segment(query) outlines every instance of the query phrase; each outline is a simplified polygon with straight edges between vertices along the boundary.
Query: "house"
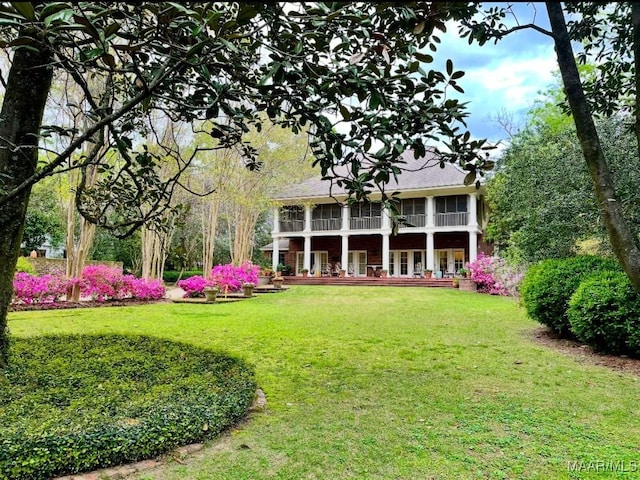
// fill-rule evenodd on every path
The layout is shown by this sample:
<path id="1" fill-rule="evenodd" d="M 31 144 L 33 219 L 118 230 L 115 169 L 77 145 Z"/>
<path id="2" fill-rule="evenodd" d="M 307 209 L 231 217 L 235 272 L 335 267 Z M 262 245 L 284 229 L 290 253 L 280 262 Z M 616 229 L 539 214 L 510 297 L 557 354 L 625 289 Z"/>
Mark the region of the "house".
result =
<path id="1" fill-rule="evenodd" d="M 475 185 L 465 186 L 463 181 L 467 172 L 447 162 L 442 169 L 439 161 L 431 152 L 429 157 L 415 159 L 411 151 L 403 156 L 402 172 L 398 177 L 398 182 L 392 181 L 385 187 L 388 192 L 399 192 L 401 214 L 406 218 L 407 224 L 401 225 L 396 234 L 392 234 L 391 220 L 380 202 L 380 193 L 372 194 L 368 203 L 346 204 L 347 194 L 329 181 L 314 178 L 289 187 L 286 191 L 272 198 L 278 205 L 273 211 L 272 244 L 266 250 L 271 250 L 274 270 L 279 263 L 291 266 L 294 274 L 300 275 L 303 269 L 317 276 L 335 273 L 337 268 L 344 269 L 347 276 L 378 276 L 383 269 L 392 277 L 422 276 L 424 269 L 430 269 L 438 276 L 451 276 L 468 262 L 474 260 L 480 251 L 487 251 L 491 248 L 483 242 L 483 230 L 486 224 L 485 187 L 481 184 L 478 190 Z"/>

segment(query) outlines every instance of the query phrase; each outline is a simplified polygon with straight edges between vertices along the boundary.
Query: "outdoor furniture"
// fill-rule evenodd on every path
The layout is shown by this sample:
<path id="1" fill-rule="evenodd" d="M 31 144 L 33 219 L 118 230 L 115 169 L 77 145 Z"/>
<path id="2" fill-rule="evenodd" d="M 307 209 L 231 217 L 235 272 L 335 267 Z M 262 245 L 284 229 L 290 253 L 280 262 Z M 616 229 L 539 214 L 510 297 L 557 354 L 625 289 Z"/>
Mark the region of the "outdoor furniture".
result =
<path id="1" fill-rule="evenodd" d="M 417 262 L 414 266 L 413 274 L 414 278 L 422 278 L 423 276 L 423 270 L 421 262 Z"/>

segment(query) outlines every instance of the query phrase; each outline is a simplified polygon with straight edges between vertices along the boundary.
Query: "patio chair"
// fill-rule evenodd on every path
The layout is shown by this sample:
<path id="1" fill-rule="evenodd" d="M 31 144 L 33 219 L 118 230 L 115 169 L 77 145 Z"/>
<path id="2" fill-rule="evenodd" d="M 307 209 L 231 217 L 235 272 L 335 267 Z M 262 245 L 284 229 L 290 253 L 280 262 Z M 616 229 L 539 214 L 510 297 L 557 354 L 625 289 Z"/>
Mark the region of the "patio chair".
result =
<path id="1" fill-rule="evenodd" d="M 423 276 L 423 269 L 422 264 L 421 262 L 417 262 L 414 266 L 413 274 L 414 278 L 422 278 Z"/>

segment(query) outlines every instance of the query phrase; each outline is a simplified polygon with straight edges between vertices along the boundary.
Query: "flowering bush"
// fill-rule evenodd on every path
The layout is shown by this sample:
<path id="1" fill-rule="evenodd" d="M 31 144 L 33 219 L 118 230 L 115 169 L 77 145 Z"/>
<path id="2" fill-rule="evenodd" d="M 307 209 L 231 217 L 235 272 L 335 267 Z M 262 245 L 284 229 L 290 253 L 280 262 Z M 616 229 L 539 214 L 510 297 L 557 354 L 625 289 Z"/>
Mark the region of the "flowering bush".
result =
<path id="1" fill-rule="evenodd" d="M 524 275 L 523 271 L 511 266 L 507 265 L 503 259 L 497 257 L 489 256 L 480 253 L 475 261 L 467 263 L 466 266 L 470 273 L 470 278 L 476 282 L 478 286 L 478 291 L 494 295 L 517 296 L 519 285 Z"/>
<path id="2" fill-rule="evenodd" d="M 241 266 L 235 266 L 232 264 L 218 265 L 213 268 L 211 274 L 212 281 L 224 292 L 233 292 L 240 291 L 244 283 L 249 283 L 257 286 L 260 267 L 249 262 L 244 262 Z"/>
<path id="3" fill-rule="evenodd" d="M 160 280 L 148 280 L 137 278 L 132 275 L 126 275 L 121 278 L 124 285 L 124 290 L 128 296 L 142 300 L 158 300 L 164 298 L 166 291 L 164 286 Z"/>
<path id="4" fill-rule="evenodd" d="M 74 285 L 80 285 L 81 296 L 88 297 L 98 301 L 109 299 L 135 298 L 143 300 L 156 300 L 165 297 L 165 289 L 160 280 L 149 280 L 139 279 L 131 275 L 123 275 L 118 269 L 100 265 L 91 265 L 84 268 L 81 278 L 66 279 L 63 275 L 49 275 L 37 276 L 22 272 L 17 272 L 14 277 L 13 287 L 15 299 L 26 304 L 57 302 Z"/>
<path id="5" fill-rule="evenodd" d="M 213 281 L 208 281 L 203 277 L 199 275 L 196 275 L 177 282 L 177 286 L 185 291 L 184 298 L 201 298 L 205 296 L 203 291 L 205 287 L 214 285 Z"/>
<path id="6" fill-rule="evenodd" d="M 26 304 L 53 302 L 57 302 L 66 292 L 69 282 L 63 277 L 51 275 L 36 276 L 25 272 L 17 272 L 14 277 L 13 285 L 14 295 L 17 300 Z"/>

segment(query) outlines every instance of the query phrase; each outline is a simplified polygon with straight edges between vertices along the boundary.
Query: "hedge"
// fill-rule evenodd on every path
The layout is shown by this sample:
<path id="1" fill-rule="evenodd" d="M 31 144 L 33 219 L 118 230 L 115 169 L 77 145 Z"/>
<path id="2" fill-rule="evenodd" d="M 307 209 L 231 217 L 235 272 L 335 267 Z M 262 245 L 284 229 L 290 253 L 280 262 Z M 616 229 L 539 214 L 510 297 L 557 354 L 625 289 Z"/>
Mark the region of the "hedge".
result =
<path id="1" fill-rule="evenodd" d="M 202 270 L 191 270 L 183 271 L 181 278 L 180 275 L 180 271 L 173 270 L 163 271 L 163 278 L 164 282 L 169 283 L 176 283 L 179 279 L 186 279 L 194 276 L 203 274 Z"/>
<path id="2" fill-rule="evenodd" d="M 623 354 L 636 357 L 640 356 L 640 296 L 631 284 L 627 276 L 621 272 L 607 272 L 599 276 L 591 278 L 582 282 L 571 298 L 568 316 L 572 330 L 578 340 L 591 346 L 596 350 L 602 353 Z"/>
<path id="3" fill-rule="evenodd" d="M 109 335 L 40 336 L 13 340 L 9 367 L 0 376 L 0 478 L 47 479 L 154 457 L 176 447 L 214 437 L 244 416 L 252 402 L 256 389 L 252 370 L 241 360 L 202 348 L 148 337 Z"/>
<path id="4" fill-rule="evenodd" d="M 597 272 L 612 271 L 621 271 L 617 261 L 593 256 L 578 256 L 565 259 L 553 259 L 545 260 L 534 265 L 527 271 L 520 288 L 523 303 L 529 317 L 549 327 L 555 332 L 562 336 L 571 336 L 571 327 L 567 314 L 570 298 L 583 280 Z"/>

